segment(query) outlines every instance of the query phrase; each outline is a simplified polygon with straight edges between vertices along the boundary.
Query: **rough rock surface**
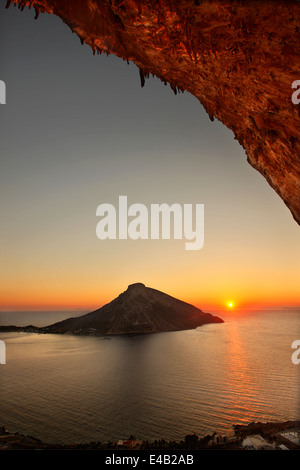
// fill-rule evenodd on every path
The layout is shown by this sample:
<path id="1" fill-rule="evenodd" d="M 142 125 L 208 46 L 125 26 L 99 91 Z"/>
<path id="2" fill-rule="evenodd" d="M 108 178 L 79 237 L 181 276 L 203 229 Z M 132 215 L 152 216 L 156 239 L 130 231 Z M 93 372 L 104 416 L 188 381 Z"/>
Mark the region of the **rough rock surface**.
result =
<path id="1" fill-rule="evenodd" d="M 299 113 L 300 107 L 292 103 L 292 83 L 299 78 L 299 54 L 300 2 L 296 0 L 212 0 L 14 0 L 7 2 L 18 4 L 20 8 L 31 6 L 36 9 L 37 17 L 40 11 L 58 15 L 80 38 L 82 42 L 90 45 L 94 52 L 112 53 L 126 60 L 132 61 L 139 67 L 142 87 L 149 73 L 155 75 L 172 87 L 175 92 L 186 90 L 198 98 L 212 119 L 217 118 L 233 131 L 235 136 L 246 151 L 249 163 L 263 175 L 290 209 L 296 221 L 300 223 Z"/>
<path id="2" fill-rule="evenodd" d="M 132 334 L 149 333 L 193 329 L 204 324 L 211 323 L 222 323 L 223 320 L 182 301 L 176 299 L 166 294 L 154 289 L 146 287 L 141 282 L 128 286 L 128 289 L 111 302 L 99 309 L 79 317 L 67 319 L 42 329 L 47 333 L 65 333 L 109 335 Z"/>

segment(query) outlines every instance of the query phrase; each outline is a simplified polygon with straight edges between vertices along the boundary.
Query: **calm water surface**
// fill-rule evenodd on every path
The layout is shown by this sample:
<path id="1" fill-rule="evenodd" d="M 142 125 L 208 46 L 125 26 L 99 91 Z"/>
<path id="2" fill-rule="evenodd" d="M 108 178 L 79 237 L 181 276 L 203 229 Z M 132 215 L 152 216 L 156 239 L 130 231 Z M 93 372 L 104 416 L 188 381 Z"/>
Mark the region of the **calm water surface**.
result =
<path id="1" fill-rule="evenodd" d="M 291 358 L 293 341 L 300 338 L 300 312 L 288 311 L 252 312 L 222 315 L 226 323 L 206 325 L 195 330 L 128 337 L 85 337 L 15 333 L 1 334 L 0 338 L 6 342 L 7 364 L 0 366 L 1 401 L 0 406 L 0 424 L 11 431 L 30 434 L 49 442 L 86 442 L 92 440 L 105 441 L 128 437 L 132 434 L 141 439 L 180 439 L 190 432 L 204 435 L 213 431 L 231 433 L 233 424 L 246 423 L 253 421 L 300 419 L 300 366 L 293 365 Z M 33 324 L 41 326 L 73 315 L 69 313 L 0 313 L 0 324 Z"/>

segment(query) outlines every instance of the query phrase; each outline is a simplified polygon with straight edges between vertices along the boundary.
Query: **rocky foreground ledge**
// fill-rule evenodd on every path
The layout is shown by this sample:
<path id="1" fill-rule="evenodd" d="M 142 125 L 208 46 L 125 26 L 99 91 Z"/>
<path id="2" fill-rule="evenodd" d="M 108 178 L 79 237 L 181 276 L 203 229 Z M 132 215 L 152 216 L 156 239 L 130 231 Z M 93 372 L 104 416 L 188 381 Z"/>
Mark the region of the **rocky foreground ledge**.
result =
<path id="1" fill-rule="evenodd" d="M 168 441 L 164 440 L 146 441 L 139 440 L 132 436 L 126 440 L 121 440 L 114 442 L 95 442 L 71 444 L 56 444 L 46 443 L 34 437 L 17 433 L 10 433 L 4 427 L 0 427 L 0 450 L 91 450 L 115 450 L 119 449 L 152 450 L 200 450 L 204 449 L 219 450 L 300 450 L 300 421 L 288 421 L 277 423 L 266 423 L 254 422 L 247 425 L 237 425 L 233 427 L 234 433 L 230 436 L 214 433 L 201 438 L 195 434 L 190 435 L 186 435 L 184 439 L 180 441 Z"/>

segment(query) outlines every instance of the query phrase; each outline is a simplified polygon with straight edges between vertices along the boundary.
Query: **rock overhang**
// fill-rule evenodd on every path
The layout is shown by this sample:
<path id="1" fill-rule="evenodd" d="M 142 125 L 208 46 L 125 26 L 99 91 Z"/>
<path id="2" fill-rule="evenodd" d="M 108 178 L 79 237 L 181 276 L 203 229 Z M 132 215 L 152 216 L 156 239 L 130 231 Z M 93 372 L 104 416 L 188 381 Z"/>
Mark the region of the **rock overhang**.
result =
<path id="1" fill-rule="evenodd" d="M 252 0 L 226 2 L 219 0 L 161 0 L 157 1 L 139 0 L 124 1 L 112 0 L 14 0 L 6 2 L 8 7 L 12 2 L 23 9 L 27 6 L 35 8 L 37 18 L 40 11 L 58 15 L 79 37 L 82 43 L 88 44 L 95 53 L 112 53 L 126 60 L 134 62 L 140 69 L 142 87 L 150 73 L 170 84 L 174 92 L 186 90 L 198 98 L 212 120 L 216 118 L 233 131 L 235 137 L 246 151 L 248 163 L 261 173 L 289 208 L 295 220 L 300 224 L 300 154 L 299 125 L 300 105 L 296 106 L 291 100 L 292 84 L 299 77 L 299 56 L 298 52 L 300 17 L 300 2 L 293 0 L 264 1 Z"/>

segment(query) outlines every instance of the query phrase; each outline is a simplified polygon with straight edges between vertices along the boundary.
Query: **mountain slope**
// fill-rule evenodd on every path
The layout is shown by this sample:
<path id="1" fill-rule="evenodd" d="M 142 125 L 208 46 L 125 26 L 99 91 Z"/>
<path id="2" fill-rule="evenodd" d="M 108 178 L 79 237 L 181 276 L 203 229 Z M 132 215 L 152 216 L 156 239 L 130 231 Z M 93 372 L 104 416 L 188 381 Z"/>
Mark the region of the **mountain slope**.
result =
<path id="1" fill-rule="evenodd" d="M 60 333 L 95 334 L 107 335 L 122 334 L 146 333 L 192 329 L 204 324 L 211 323 L 222 323 L 223 320 L 208 313 L 204 313 L 199 309 L 189 304 L 174 298 L 166 294 L 154 289 L 146 287 L 140 283 L 129 285 L 128 289 L 111 302 L 105 305 L 101 308 L 79 317 L 67 319 L 49 326 L 43 329 L 50 333 Z"/>

